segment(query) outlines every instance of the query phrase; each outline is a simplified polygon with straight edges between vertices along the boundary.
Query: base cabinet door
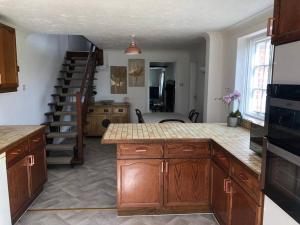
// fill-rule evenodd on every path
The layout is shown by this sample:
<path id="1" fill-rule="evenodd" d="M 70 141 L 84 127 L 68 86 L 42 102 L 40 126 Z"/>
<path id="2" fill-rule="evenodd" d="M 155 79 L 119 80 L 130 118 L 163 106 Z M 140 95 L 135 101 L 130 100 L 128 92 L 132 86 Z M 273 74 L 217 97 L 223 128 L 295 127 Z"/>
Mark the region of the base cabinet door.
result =
<path id="1" fill-rule="evenodd" d="M 261 207 L 258 206 L 253 199 L 249 197 L 247 193 L 237 184 L 233 181 L 232 182 L 232 210 L 231 214 L 232 216 L 231 221 L 232 219 L 231 225 L 260 225 L 261 223 Z"/>
<path id="2" fill-rule="evenodd" d="M 230 181 L 229 180 L 228 178 L 230 176 L 226 173 L 218 166 L 214 163 L 212 163 L 211 178 L 211 203 L 212 209 L 214 213 L 220 224 L 221 225 L 230 225 L 230 198 L 231 200 L 230 189 L 229 192 L 225 189 L 229 187 L 230 186 L 226 187 L 226 182 Z"/>
<path id="3" fill-rule="evenodd" d="M 9 194 L 10 204 L 11 214 L 13 222 L 15 222 L 16 218 L 24 211 L 30 200 L 31 195 L 30 190 L 30 175 L 29 162 L 28 157 L 25 157 L 25 158 L 21 160 L 7 169 L 7 174 L 8 184 Z"/>
<path id="4" fill-rule="evenodd" d="M 104 119 L 108 119 L 108 116 L 104 115 L 100 115 L 90 116 L 90 114 L 87 118 L 86 133 L 87 136 L 99 136 L 103 135 L 106 129 L 102 126 L 102 122 Z"/>
<path id="5" fill-rule="evenodd" d="M 43 186 L 47 179 L 46 171 L 45 156 L 45 152 L 43 146 L 42 148 L 35 150 L 34 154 L 33 152 L 34 160 L 33 165 L 29 168 L 31 168 L 31 182 L 32 194 L 35 195 L 41 190 Z"/>
<path id="6" fill-rule="evenodd" d="M 164 186 L 164 206 L 203 206 L 204 208 L 209 207 L 210 179 L 210 159 L 170 159 L 165 161 Z"/>
<path id="7" fill-rule="evenodd" d="M 162 205 L 163 195 L 163 161 L 158 159 L 146 159 L 144 160 L 118 160 L 117 163 L 118 194 L 118 209 L 127 208 L 160 208 Z"/>

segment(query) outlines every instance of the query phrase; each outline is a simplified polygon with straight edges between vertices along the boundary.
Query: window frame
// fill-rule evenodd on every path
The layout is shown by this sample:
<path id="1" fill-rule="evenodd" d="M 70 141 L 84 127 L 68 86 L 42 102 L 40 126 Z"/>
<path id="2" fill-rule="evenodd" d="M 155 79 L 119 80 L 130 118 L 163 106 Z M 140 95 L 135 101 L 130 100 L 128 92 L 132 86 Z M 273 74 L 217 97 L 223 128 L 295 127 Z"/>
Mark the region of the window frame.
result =
<path id="1" fill-rule="evenodd" d="M 245 96 L 243 100 L 243 116 L 246 117 L 252 118 L 256 120 L 264 121 L 265 117 L 265 113 L 253 113 L 249 112 L 249 103 L 251 96 L 251 91 L 254 90 L 250 88 L 251 83 L 251 79 L 253 75 L 254 71 L 253 61 L 254 61 L 255 50 L 256 43 L 262 41 L 270 40 L 271 38 L 265 35 L 265 33 L 261 33 L 259 34 L 248 38 L 247 42 L 247 48 L 246 55 L 247 53 L 246 62 L 246 68 L 245 70 L 246 74 L 244 81 L 244 96 Z M 264 67 L 269 66 L 268 75 L 268 85 L 272 81 L 273 59 L 274 47 L 271 43 L 270 55 L 269 60 L 269 64 L 263 65 L 259 65 Z"/>

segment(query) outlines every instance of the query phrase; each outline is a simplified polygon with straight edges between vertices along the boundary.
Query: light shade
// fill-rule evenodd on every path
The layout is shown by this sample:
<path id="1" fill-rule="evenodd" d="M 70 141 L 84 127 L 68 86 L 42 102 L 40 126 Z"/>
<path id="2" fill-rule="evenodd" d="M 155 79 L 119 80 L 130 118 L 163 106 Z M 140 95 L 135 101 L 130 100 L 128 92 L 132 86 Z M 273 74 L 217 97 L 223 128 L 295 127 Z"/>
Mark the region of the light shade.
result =
<path id="1" fill-rule="evenodd" d="M 141 54 L 141 50 L 136 44 L 135 39 L 134 41 L 134 37 L 132 34 L 131 42 L 129 46 L 125 51 L 125 54 L 128 55 L 132 55 Z"/>

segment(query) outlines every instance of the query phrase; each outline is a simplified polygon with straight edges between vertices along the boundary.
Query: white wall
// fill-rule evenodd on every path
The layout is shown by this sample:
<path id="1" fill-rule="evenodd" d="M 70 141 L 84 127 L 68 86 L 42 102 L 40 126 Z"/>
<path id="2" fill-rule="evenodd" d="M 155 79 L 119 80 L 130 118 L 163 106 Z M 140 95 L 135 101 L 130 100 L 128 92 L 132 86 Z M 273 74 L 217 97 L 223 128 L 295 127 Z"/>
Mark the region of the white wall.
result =
<path id="1" fill-rule="evenodd" d="M 189 55 L 188 51 L 178 50 L 156 50 L 150 51 L 144 50 L 142 54 L 137 56 L 130 56 L 125 55 L 123 50 L 104 50 L 104 64 L 106 65 L 98 69 L 99 73 L 95 75 L 98 79 L 96 83 L 98 93 L 95 97 L 96 102 L 97 101 L 105 99 L 111 99 L 120 102 L 124 101 L 124 97 L 128 97 L 131 104 L 131 120 L 136 122 L 136 117 L 134 113 L 134 108 L 139 108 L 143 112 L 149 112 L 149 66 L 150 62 L 175 62 L 175 68 L 174 68 L 176 84 L 175 109 L 176 112 L 186 114 L 188 113 L 189 99 Z M 128 91 L 127 95 L 118 95 L 110 93 L 110 66 L 128 66 L 128 58 L 134 58 L 145 59 L 145 87 L 128 87 L 127 91 Z"/>
<path id="2" fill-rule="evenodd" d="M 5 93 L 0 93 L 0 125 L 7 124 L 15 125 L 16 124 L 39 124 L 45 120 L 44 113 L 49 111 L 48 102 L 52 101 L 51 94 L 54 93 L 54 86 L 59 73 L 68 44 L 68 40 L 67 36 L 46 35 L 26 32 L 16 28 L 17 56 L 18 64 L 20 68 L 19 77 L 19 87 L 17 92 Z"/>
<path id="3" fill-rule="evenodd" d="M 68 38 L 68 50 L 71 51 L 89 51 L 90 45 L 90 44 L 86 38 L 82 36 L 74 35 L 69 35 Z"/>

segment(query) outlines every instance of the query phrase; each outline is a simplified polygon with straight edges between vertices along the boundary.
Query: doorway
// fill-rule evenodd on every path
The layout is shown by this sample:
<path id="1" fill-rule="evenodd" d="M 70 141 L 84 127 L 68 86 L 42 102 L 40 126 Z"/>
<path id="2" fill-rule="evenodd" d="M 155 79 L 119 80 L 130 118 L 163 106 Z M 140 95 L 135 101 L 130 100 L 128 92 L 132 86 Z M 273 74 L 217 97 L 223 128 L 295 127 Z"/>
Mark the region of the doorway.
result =
<path id="1" fill-rule="evenodd" d="M 151 112 L 174 112 L 175 104 L 175 63 L 169 62 L 150 62 L 149 83 L 149 108 Z"/>

